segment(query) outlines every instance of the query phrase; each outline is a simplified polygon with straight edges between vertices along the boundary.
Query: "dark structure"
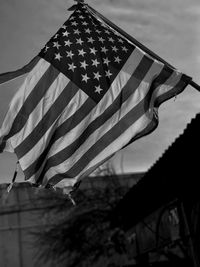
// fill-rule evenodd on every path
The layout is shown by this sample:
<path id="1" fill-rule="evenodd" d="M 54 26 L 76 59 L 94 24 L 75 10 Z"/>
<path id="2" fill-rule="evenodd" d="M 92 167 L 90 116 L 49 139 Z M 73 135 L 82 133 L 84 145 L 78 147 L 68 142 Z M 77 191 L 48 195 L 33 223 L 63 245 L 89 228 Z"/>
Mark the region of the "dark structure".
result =
<path id="1" fill-rule="evenodd" d="M 200 114 L 198 114 L 195 119 L 193 119 L 186 129 L 167 150 L 163 155 L 154 165 L 135 186 L 133 186 L 121 201 L 113 212 L 112 216 L 117 217 L 120 224 L 123 228 L 127 230 L 144 218 L 146 217 L 156 210 L 176 199 L 190 204 L 200 198 L 198 182 L 199 163 L 200 164 L 198 155 L 200 138 Z"/>
<path id="2" fill-rule="evenodd" d="M 146 218 L 157 211 L 162 209 L 170 203 L 174 202 L 178 208 L 181 219 L 180 223 L 184 225 L 184 230 L 190 242 L 191 253 L 193 260 L 195 266 L 200 266 L 199 261 L 200 249 L 199 245 L 200 241 L 200 215 L 199 200 L 200 196 L 199 191 L 198 175 L 199 171 L 199 159 L 198 154 L 199 150 L 200 126 L 200 114 L 197 114 L 185 130 L 165 152 L 163 155 L 134 187 L 132 187 L 125 196 L 118 204 L 111 214 L 111 218 L 113 225 L 122 227 L 126 232 L 133 228 Z"/>

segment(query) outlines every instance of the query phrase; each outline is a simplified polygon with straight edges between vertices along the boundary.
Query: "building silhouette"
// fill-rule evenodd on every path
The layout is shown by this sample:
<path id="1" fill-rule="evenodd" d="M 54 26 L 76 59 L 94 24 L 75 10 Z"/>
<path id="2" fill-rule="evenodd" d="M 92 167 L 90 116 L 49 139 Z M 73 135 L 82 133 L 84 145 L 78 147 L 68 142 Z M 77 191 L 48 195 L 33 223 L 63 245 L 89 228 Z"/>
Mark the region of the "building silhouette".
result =
<path id="1" fill-rule="evenodd" d="M 184 131 L 170 146 L 136 185 L 132 187 L 118 204 L 111 214 L 111 219 L 113 222 L 113 226 L 119 226 L 131 235 L 138 231 L 138 236 L 142 237 L 137 240 L 140 244 L 141 249 L 140 253 L 144 253 L 148 257 L 148 251 L 157 250 L 159 232 L 158 231 L 158 224 L 162 225 L 162 221 L 164 217 L 168 212 L 168 217 L 165 222 L 165 228 L 162 234 L 166 236 L 167 227 L 169 232 L 174 228 L 170 224 L 170 211 L 175 215 L 171 220 L 176 220 L 176 211 L 179 221 L 177 227 L 173 230 L 180 232 L 176 240 L 185 241 L 185 246 L 188 246 L 188 251 L 189 258 L 193 261 L 194 265 L 185 265 L 188 266 L 199 266 L 200 244 L 200 235 L 199 231 L 200 227 L 199 190 L 199 157 L 200 117 L 198 113 L 195 118 L 191 120 Z M 170 241 L 169 235 L 168 245 L 173 243 L 173 234 Z M 177 262 L 176 266 L 183 266 L 183 262 L 179 265 Z M 148 234 L 144 234 L 145 230 Z"/>

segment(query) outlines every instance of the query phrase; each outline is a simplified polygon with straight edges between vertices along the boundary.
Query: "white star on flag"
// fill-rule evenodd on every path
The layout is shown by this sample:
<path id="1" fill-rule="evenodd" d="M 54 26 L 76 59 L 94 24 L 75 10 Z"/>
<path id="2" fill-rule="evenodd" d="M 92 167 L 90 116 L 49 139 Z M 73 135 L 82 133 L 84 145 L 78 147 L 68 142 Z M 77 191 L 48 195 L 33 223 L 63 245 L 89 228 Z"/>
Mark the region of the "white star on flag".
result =
<path id="1" fill-rule="evenodd" d="M 85 21 L 83 22 L 82 23 L 83 26 L 87 26 L 89 24 Z"/>
<path id="2" fill-rule="evenodd" d="M 104 43 L 105 42 L 105 38 L 104 40 L 101 36 L 99 39 L 100 42 Z"/>
<path id="3" fill-rule="evenodd" d="M 112 74 L 109 69 L 107 72 L 106 70 L 106 77 L 111 78 L 109 77 L 113 75 Z"/>
<path id="4" fill-rule="evenodd" d="M 87 76 L 87 72 L 85 75 L 82 75 L 82 81 L 85 81 L 87 84 L 87 82 L 90 78 Z"/>
<path id="5" fill-rule="evenodd" d="M 61 48 L 61 46 L 58 42 L 54 42 L 53 45 L 54 48 L 55 46 L 58 50 L 60 46 Z"/>
<path id="6" fill-rule="evenodd" d="M 95 73 L 94 74 L 94 79 L 95 79 L 99 80 L 101 76 L 99 73 L 99 72 Z"/>
<path id="7" fill-rule="evenodd" d="M 89 37 L 88 40 L 88 42 L 93 44 L 95 40 L 91 37 Z"/>
<path id="8" fill-rule="evenodd" d="M 88 28 L 84 31 L 89 34 L 91 33 L 91 30 Z"/>
<path id="9" fill-rule="evenodd" d="M 60 34 L 55 34 L 54 39 L 57 39 L 59 35 Z"/>
<path id="10" fill-rule="evenodd" d="M 90 48 L 90 53 L 94 54 L 95 56 L 97 51 L 94 47 L 92 48 Z"/>
<path id="11" fill-rule="evenodd" d="M 82 61 L 84 62 L 80 62 L 82 68 L 86 69 L 88 65 L 86 62 L 87 61 Z"/>
<path id="12" fill-rule="evenodd" d="M 60 61 L 62 57 L 60 54 L 60 53 L 56 54 L 55 55 L 55 59 L 59 60 Z"/>
<path id="13" fill-rule="evenodd" d="M 103 63 L 107 65 L 108 66 L 111 61 L 110 62 L 108 58 L 104 58 L 103 61 Z"/>
<path id="14" fill-rule="evenodd" d="M 121 60 L 118 55 L 116 58 L 115 56 L 115 62 L 120 63 L 121 61 Z"/>
<path id="15" fill-rule="evenodd" d="M 66 40 L 68 41 L 64 41 L 65 45 L 65 46 L 69 46 L 70 47 L 72 43 L 72 42 L 69 41 L 71 40 Z"/>
<path id="16" fill-rule="evenodd" d="M 91 61 L 94 62 L 91 64 L 97 67 L 100 63 L 100 61 L 99 63 L 97 59 Z"/>
<path id="17" fill-rule="evenodd" d="M 109 39 L 110 42 L 114 43 L 114 40 L 111 36 Z"/>
<path id="18" fill-rule="evenodd" d="M 75 55 L 71 52 L 73 51 L 66 51 L 67 55 L 68 58 L 69 56 L 72 60 L 72 57 Z"/>
<path id="19" fill-rule="evenodd" d="M 85 53 L 86 55 L 86 53 L 82 48 L 81 50 L 77 50 L 79 51 L 79 55 L 83 56 L 83 58 Z"/>
<path id="20" fill-rule="evenodd" d="M 70 33 L 68 31 L 64 31 L 66 32 L 63 32 L 63 37 L 67 36 L 67 38 Z"/>
<path id="21" fill-rule="evenodd" d="M 46 44 L 45 49 L 45 51 L 46 53 L 49 48 Z"/>
<path id="22" fill-rule="evenodd" d="M 80 37 L 79 40 L 78 38 L 76 43 L 82 45 L 82 43 L 84 43 Z"/>
<path id="23" fill-rule="evenodd" d="M 106 54 L 108 50 L 105 46 L 101 48 L 101 51 Z"/>
<path id="24" fill-rule="evenodd" d="M 74 26 L 77 26 L 79 24 L 76 22 L 72 22 L 73 27 Z"/>
<path id="25" fill-rule="evenodd" d="M 96 90 L 94 91 L 100 94 L 103 89 L 100 87 L 100 84 L 99 86 L 95 86 Z"/>
<path id="26" fill-rule="evenodd" d="M 119 51 L 117 50 L 119 49 L 115 46 L 111 48 L 113 49 L 112 50 L 115 52 Z"/>
<path id="27" fill-rule="evenodd" d="M 69 68 L 68 69 L 73 71 L 74 73 L 75 68 L 78 68 L 73 64 L 75 63 L 68 64 L 69 66 Z"/>
<path id="28" fill-rule="evenodd" d="M 74 29 L 74 34 L 80 35 L 81 32 L 77 29 L 75 31 Z"/>
<path id="29" fill-rule="evenodd" d="M 125 47 L 125 46 L 121 49 L 126 52 L 129 50 Z"/>
<path id="30" fill-rule="evenodd" d="M 63 29 L 65 30 L 67 28 L 66 25 L 64 25 L 60 28 Z"/>

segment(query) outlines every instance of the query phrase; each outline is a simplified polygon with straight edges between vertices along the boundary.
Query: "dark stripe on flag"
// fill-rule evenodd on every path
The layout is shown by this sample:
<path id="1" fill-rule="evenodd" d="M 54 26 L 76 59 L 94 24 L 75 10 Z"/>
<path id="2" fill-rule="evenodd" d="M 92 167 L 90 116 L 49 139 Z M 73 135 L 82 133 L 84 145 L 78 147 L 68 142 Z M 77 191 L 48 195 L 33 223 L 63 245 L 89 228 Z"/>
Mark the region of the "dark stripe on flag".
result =
<path id="1" fill-rule="evenodd" d="M 36 161 L 31 164 L 24 172 L 26 179 L 29 179 L 34 173 L 38 171 L 44 162 L 52 146 L 59 138 L 63 136 L 74 128 L 87 116 L 96 105 L 96 104 L 92 99 L 88 98 L 85 102 L 75 113 L 56 129 L 47 146 L 45 149 Z"/>
<path id="2" fill-rule="evenodd" d="M 1 144 L 5 147 L 5 143 L 8 139 L 16 134 L 23 128 L 27 121 L 29 117 L 29 116 L 38 104 L 46 92 L 57 77 L 59 75 L 59 71 L 57 70 L 52 66 L 50 66 L 39 81 L 38 82 L 25 101 L 23 105 L 19 111 L 12 125 L 12 127 L 9 133 L 3 139 L 3 143 Z M 0 151 L 1 149 L 3 150 L 4 148 L 0 147 Z"/>
<path id="3" fill-rule="evenodd" d="M 135 91 L 151 67 L 153 63 L 153 60 L 149 59 L 150 58 L 144 56 L 140 63 L 131 77 L 119 95 L 115 100 L 112 105 L 108 107 L 102 115 L 101 115 L 88 126 L 78 139 L 77 139 L 71 144 L 67 147 L 54 155 L 48 159 L 46 163 L 43 171 L 39 179 L 40 180 L 42 179 L 44 175 L 48 170 L 50 168 L 54 166 L 58 165 L 69 158 L 89 137 L 96 130 L 100 127 L 109 119 L 119 110 L 120 110 L 121 106 Z M 141 64 L 142 66 L 142 72 L 141 69 Z"/>
<path id="4" fill-rule="evenodd" d="M 162 103 L 175 96 L 179 94 L 185 89 L 188 84 L 188 83 L 191 79 L 192 78 L 182 75 L 182 77 L 176 85 L 169 91 L 161 95 L 157 98 L 155 103 L 155 107 L 159 107 Z"/>
<path id="5" fill-rule="evenodd" d="M 26 65 L 20 69 L 14 71 L 1 74 L 0 75 L 0 84 L 2 84 L 10 81 L 27 73 L 31 71 L 32 71 L 32 70 L 41 59 L 39 56 L 34 57 L 27 65 Z"/>
<path id="6" fill-rule="evenodd" d="M 60 94 L 52 105 L 51 107 L 43 117 L 41 121 L 38 124 L 27 137 L 19 146 L 15 148 L 15 152 L 20 160 L 20 158 L 21 158 L 33 148 L 53 124 L 63 111 L 77 92 L 78 92 L 79 88 L 73 83 L 72 82 L 68 82 L 68 83 L 64 89 Z"/>

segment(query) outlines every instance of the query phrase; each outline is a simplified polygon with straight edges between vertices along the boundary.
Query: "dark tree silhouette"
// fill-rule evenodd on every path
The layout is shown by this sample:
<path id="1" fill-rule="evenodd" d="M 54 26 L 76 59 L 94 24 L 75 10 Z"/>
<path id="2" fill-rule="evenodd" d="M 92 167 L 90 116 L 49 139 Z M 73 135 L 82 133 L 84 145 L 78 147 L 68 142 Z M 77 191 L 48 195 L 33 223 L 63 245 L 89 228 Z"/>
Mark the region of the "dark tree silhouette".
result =
<path id="1" fill-rule="evenodd" d="M 37 262 L 45 262 L 50 261 L 54 262 L 59 266 L 75 267 L 76 266 L 91 266 L 99 261 L 103 258 L 111 258 L 110 251 L 122 256 L 126 255 L 126 239 L 122 230 L 112 228 L 109 219 L 109 214 L 116 204 L 127 191 L 128 187 L 122 187 L 117 183 L 117 179 L 112 179 L 107 185 L 102 188 L 83 189 L 85 190 L 78 189 L 71 195 L 76 203 L 75 207 L 67 198 L 68 197 L 55 193 L 48 193 L 40 195 L 40 200 L 50 203 L 49 209 L 45 210 L 45 214 L 41 214 L 43 219 L 45 218 L 46 223 L 44 225 L 39 231 L 32 233 L 35 237 L 35 243 L 38 249 L 37 254 Z"/>

